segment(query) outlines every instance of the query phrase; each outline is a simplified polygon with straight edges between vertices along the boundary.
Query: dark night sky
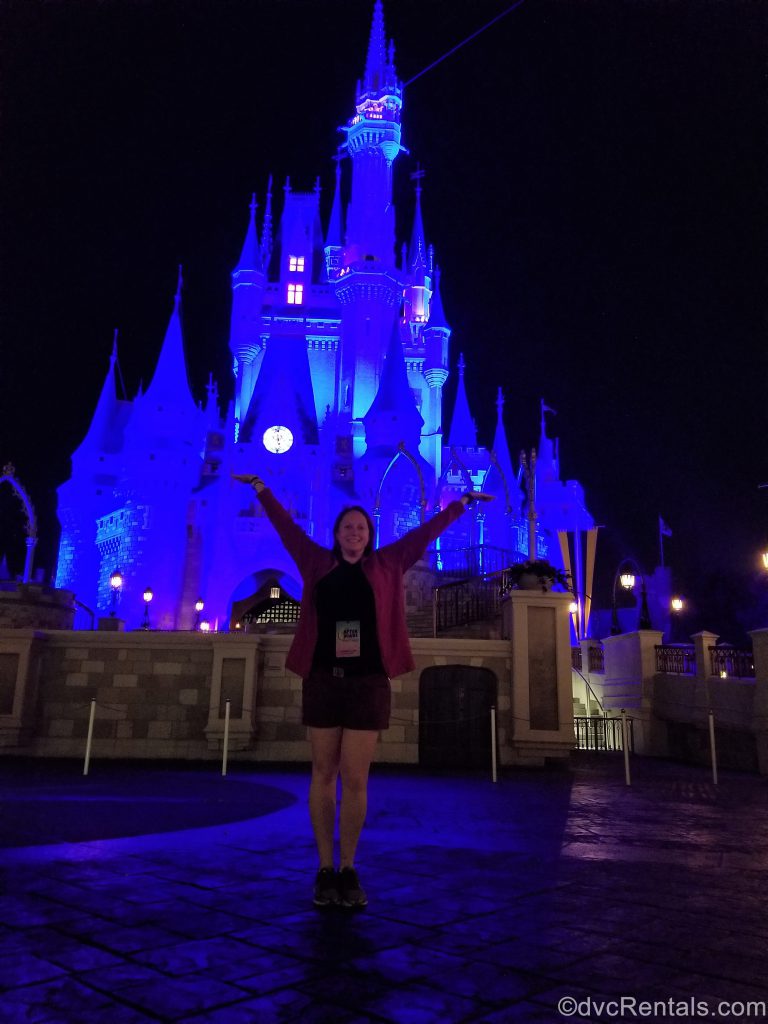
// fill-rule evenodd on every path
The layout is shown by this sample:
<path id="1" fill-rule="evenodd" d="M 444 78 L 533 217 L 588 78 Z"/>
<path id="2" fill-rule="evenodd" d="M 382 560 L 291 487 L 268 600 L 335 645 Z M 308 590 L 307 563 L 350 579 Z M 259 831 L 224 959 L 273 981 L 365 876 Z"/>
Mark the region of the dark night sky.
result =
<path id="1" fill-rule="evenodd" d="M 408 176 L 418 161 L 426 168 L 423 202 L 426 231 L 441 266 L 445 310 L 453 328 L 452 360 L 465 351 L 469 397 L 483 443 L 492 441 L 496 384 L 506 391 L 505 416 L 513 452 L 537 443 L 539 397 L 559 411 L 552 424 L 561 441 L 561 475 L 580 480 L 601 531 L 596 595 L 606 594 L 619 558 L 629 554 L 650 569 L 658 561 L 658 514 L 674 529 L 665 549 L 678 589 L 690 599 L 688 625 L 734 636 L 743 628 L 768 624 L 768 580 L 757 570 L 757 554 L 768 540 L 768 459 L 766 455 L 764 304 L 766 224 L 765 61 L 768 4 L 728 0 L 528 0 L 405 90 L 404 153 L 397 160 L 398 243 L 409 235 L 413 198 Z M 172 306 L 178 262 L 185 264 L 184 322 L 190 376 L 198 398 L 211 370 L 228 398 L 229 276 L 243 240 L 251 190 L 263 197 L 268 174 L 307 190 L 321 174 L 327 219 L 338 126 L 351 117 L 355 83 L 363 69 L 373 0 L 8 0 L 0 4 L 2 73 L 0 342 L 2 349 L 0 461 L 12 460 L 39 508 L 42 533 L 40 564 L 53 568 L 55 487 L 68 476 L 69 455 L 83 437 L 107 368 L 114 327 L 120 328 L 120 361 L 130 397 L 151 375 Z M 385 0 L 386 32 L 396 40 L 398 72 L 406 81 L 509 5 L 508 0 Z M 14 533 L 6 494 L 0 524 L 7 538 Z"/>

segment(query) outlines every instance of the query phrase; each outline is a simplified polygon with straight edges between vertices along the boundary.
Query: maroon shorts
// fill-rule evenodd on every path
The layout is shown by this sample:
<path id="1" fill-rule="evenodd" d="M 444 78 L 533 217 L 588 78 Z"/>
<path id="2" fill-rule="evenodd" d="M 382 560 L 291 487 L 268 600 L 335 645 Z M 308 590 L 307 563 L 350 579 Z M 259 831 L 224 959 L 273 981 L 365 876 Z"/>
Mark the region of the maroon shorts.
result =
<path id="1" fill-rule="evenodd" d="M 361 730 L 382 730 L 388 728 L 391 703 L 391 690 L 388 676 L 381 674 L 337 677 L 329 671 L 312 671 L 309 677 L 303 680 L 302 720 L 305 725 L 318 728 L 331 728 L 338 727 Z"/>

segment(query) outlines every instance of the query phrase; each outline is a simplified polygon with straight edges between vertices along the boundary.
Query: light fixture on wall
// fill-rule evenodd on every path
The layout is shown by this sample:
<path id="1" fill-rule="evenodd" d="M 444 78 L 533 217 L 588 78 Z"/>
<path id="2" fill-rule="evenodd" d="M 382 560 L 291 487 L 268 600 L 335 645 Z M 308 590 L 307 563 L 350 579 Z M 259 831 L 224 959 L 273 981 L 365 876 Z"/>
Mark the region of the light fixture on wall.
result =
<path id="1" fill-rule="evenodd" d="M 204 602 L 202 598 L 198 598 L 195 604 L 196 615 L 193 627 L 193 630 L 198 630 L 202 629 L 200 618 L 201 613 L 204 608 Z"/>

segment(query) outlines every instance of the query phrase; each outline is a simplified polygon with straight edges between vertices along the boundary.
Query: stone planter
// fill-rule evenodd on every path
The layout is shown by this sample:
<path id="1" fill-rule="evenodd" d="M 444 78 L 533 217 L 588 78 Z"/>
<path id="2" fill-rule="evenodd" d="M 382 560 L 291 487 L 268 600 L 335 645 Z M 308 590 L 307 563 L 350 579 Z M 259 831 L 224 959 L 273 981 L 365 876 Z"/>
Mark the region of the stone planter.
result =
<path id="1" fill-rule="evenodd" d="M 524 590 L 546 592 L 550 591 L 553 583 L 553 578 L 541 577 L 534 573 L 522 573 L 515 584 L 515 589 Z"/>

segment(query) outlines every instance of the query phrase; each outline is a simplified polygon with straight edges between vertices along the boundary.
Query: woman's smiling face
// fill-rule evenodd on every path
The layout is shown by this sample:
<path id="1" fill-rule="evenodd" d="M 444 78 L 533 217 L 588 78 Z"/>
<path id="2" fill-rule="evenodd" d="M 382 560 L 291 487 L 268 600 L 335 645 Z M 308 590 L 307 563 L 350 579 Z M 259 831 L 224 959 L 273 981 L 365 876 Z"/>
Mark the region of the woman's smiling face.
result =
<path id="1" fill-rule="evenodd" d="M 343 516 L 335 535 L 335 541 L 337 542 L 344 560 L 355 563 L 361 559 L 370 540 L 370 534 L 368 524 L 364 515 L 358 511 L 352 509 Z"/>

